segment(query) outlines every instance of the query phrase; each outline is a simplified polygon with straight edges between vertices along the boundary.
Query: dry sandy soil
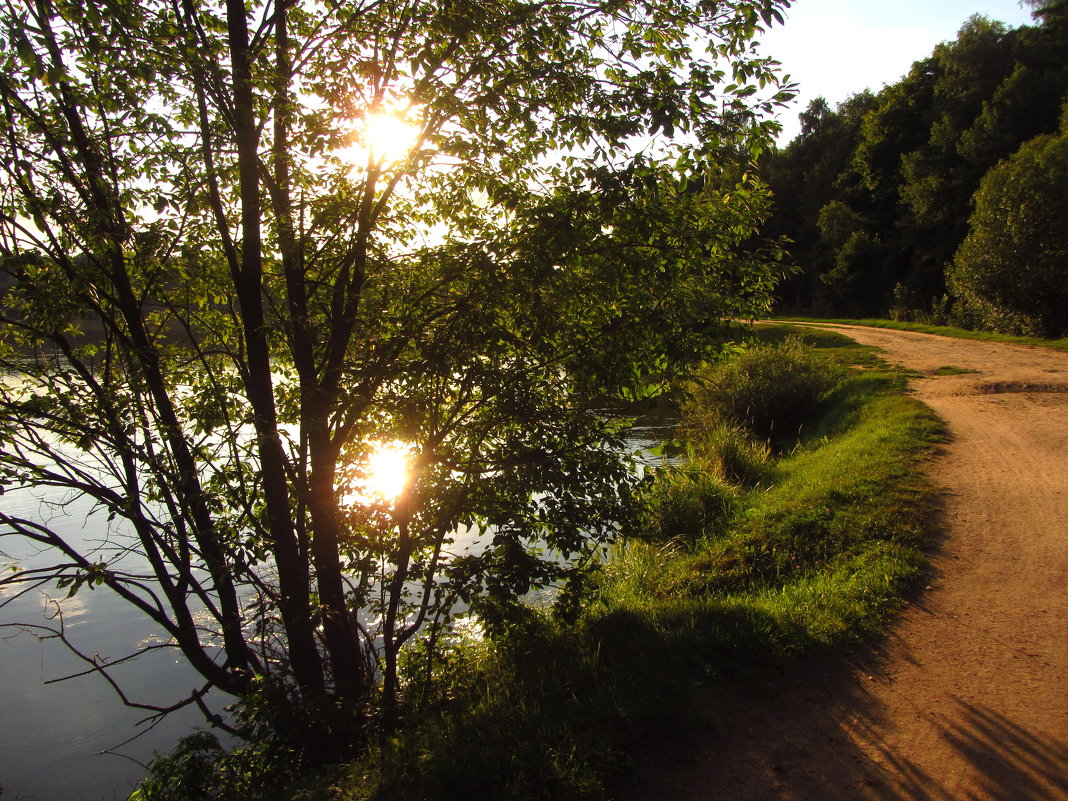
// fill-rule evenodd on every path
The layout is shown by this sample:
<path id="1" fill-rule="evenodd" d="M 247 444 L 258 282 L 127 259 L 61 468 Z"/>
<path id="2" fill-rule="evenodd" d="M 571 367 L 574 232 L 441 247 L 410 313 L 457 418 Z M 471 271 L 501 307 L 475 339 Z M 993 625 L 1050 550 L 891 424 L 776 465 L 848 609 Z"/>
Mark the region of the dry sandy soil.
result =
<path id="1" fill-rule="evenodd" d="M 930 466 L 930 477 L 944 491 L 944 537 L 933 554 L 929 586 L 909 604 L 886 639 L 845 658 L 809 664 L 769 689 L 757 703 L 718 704 L 700 741 L 660 757 L 641 784 L 625 794 L 631 801 L 837 801 L 1068 801 L 1068 353 L 1032 347 L 954 339 L 908 332 L 833 325 L 859 342 L 883 348 L 885 358 L 924 375 L 911 382 L 912 392 L 945 419 L 952 440 Z M 935 374 L 941 366 L 976 371 L 946 377 Z"/>

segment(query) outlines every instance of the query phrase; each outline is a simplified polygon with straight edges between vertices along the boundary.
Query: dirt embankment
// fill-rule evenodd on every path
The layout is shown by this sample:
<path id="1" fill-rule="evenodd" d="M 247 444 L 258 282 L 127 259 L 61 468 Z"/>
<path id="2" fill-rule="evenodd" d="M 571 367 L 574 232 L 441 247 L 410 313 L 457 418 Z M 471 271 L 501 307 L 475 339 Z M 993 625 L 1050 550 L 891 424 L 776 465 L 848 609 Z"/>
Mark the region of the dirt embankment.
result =
<path id="1" fill-rule="evenodd" d="M 952 440 L 930 467 L 931 478 L 944 492 L 944 537 L 934 554 L 930 585 L 906 610 L 880 648 L 826 664 L 809 664 L 761 701 L 716 713 L 704 743 L 664 764 L 628 797 L 645 801 L 838 801 L 1068 801 L 1068 352 L 860 327 L 827 326 L 883 350 L 885 358 L 924 375 L 911 382 L 912 391 L 946 420 Z M 941 376 L 939 367 L 973 371 Z"/>

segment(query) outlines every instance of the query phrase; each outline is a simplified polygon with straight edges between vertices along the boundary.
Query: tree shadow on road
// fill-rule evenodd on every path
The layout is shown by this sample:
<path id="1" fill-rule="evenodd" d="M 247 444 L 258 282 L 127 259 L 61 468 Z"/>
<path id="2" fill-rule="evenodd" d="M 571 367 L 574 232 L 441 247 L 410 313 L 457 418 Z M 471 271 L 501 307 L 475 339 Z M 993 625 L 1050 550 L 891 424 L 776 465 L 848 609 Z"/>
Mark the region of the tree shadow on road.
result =
<path id="1" fill-rule="evenodd" d="M 1010 799 L 1014 801 L 1049 801 L 1054 798 L 1068 797 L 1068 743 L 1040 737 L 985 705 L 956 700 L 961 712 L 959 723 L 943 728 L 941 735 L 975 769 L 978 780 L 977 798 Z"/>
<path id="2" fill-rule="evenodd" d="M 941 716 L 926 710 L 914 710 L 924 735 L 951 746 L 944 776 L 903 756 L 885 738 L 874 721 L 880 721 L 882 705 L 873 692 L 876 683 L 885 682 L 886 647 L 869 646 L 846 657 L 814 659 L 774 678 L 774 669 L 734 691 L 718 692 L 708 700 L 705 730 L 687 732 L 686 739 L 656 745 L 638 770 L 645 778 L 617 796 L 620 801 L 899 801 L 1068 801 L 1068 743 L 1041 736 L 985 705 L 952 698 Z"/>

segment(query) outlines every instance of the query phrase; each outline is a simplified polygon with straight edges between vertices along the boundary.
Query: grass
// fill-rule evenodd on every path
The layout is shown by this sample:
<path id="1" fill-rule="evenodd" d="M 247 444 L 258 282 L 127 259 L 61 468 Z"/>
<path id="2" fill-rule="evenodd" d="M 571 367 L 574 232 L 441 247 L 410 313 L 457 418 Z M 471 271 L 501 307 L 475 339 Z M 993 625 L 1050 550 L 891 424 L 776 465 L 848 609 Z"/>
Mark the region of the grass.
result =
<path id="1" fill-rule="evenodd" d="M 941 436 L 941 426 L 924 407 L 898 393 L 902 382 L 896 375 L 867 373 L 849 378 L 805 442 L 778 463 L 779 482 L 738 502 L 739 511 L 726 534 L 702 539 L 688 554 L 675 555 L 656 570 L 642 570 L 640 575 L 654 577 L 638 584 L 628 602 L 633 580 L 619 582 L 611 603 L 624 605 L 644 596 L 648 600 L 687 597 L 699 603 L 742 605 L 764 618 L 768 638 L 762 646 L 777 654 L 798 653 L 845 638 L 851 639 L 877 629 L 909 582 L 918 576 L 930 518 L 931 493 L 917 466 Z M 625 575 L 625 562 L 613 568 Z"/>
<path id="2" fill-rule="evenodd" d="M 791 325 L 787 323 L 758 323 L 750 332 L 756 340 L 762 343 L 776 343 L 792 337 L 797 338 L 810 347 L 844 365 L 872 369 L 891 369 L 889 364 L 879 356 L 879 348 L 872 346 L 863 346 L 841 333 L 827 330 Z"/>
<path id="3" fill-rule="evenodd" d="M 918 323 L 877 319 L 818 318 L 790 316 L 786 321 L 866 326 L 871 327 L 927 333 L 955 338 L 1041 346 L 1068 352 L 1068 338 L 1048 339 L 1007 335 L 984 331 L 977 331 L 951 326 L 933 325 Z"/>
<path id="4" fill-rule="evenodd" d="M 798 335 L 843 365 L 864 364 L 868 369 L 851 371 L 825 398 L 821 411 L 768 470 L 772 483 L 748 484 L 712 470 L 669 477 L 653 496 L 651 513 L 664 515 L 647 526 L 647 537 L 619 543 L 593 583 L 585 610 L 576 623 L 561 622 L 547 609 L 531 609 L 471 657 L 461 648 L 454 659 L 470 659 L 438 712 L 423 718 L 417 732 L 348 770 L 348 798 L 499 799 L 604 799 L 631 773 L 634 757 L 652 740 L 684 740 L 697 724 L 694 699 L 699 687 L 743 686 L 756 665 L 781 664 L 881 631 L 923 572 L 934 497 L 921 469 L 943 436 L 941 424 L 924 406 L 904 395 L 904 374 L 885 368 L 871 352 L 836 334 L 773 325 L 757 332 L 764 343 Z"/>
<path id="5" fill-rule="evenodd" d="M 779 343 L 797 335 L 841 366 L 864 365 L 865 370 L 834 369 L 843 377 L 820 393 L 818 411 L 792 440 L 744 457 L 758 466 L 757 475 L 713 468 L 698 455 L 689 469 L 662 477 L 649 495 L 643 536 L 619 541 L 588 584 L 578 618 L 564 618 L 551 607 L 518 609 L 494 622 L 489 635 L 474 627 L 443 656 L 432 694 L 407 699 L 407 725 L 398 736 L 372 744 L 365 757 L 331 769 L 278 796 L 306 801 L 389 801 L 402 798 L 418 801 L 603 801 L 634 774 L 637 757 L 653 743 L 683 745 L 690 739 L 709 736 L 699 712 L 710 697 L 744 697 L 751 677 L 769 666 L 788 669 L 797 660 L 883 631 L 905 594 L 923 574 L 934 496 L 921 471 L 943 436 L 941 425 L 928 409 L 904 394 L 905 377 L 841 335 L 777 325 L 762 327 L 756 334 L 763 343 Z M 246 798 L 274 798 L 269 788 Z M 783 370 L 779 359 L 763 362 Z"/>

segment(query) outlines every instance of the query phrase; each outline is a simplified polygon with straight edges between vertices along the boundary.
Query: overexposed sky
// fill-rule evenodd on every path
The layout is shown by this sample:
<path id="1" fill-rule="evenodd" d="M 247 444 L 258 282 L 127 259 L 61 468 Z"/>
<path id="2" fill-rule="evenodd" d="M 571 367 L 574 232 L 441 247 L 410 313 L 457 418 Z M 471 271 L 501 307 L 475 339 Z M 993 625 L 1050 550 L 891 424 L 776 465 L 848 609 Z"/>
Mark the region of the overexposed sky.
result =
<path id="1" fill-rule="evenodd" d="M 813 98 L 823 95 L 832 106 L 867 88 L 877 91 L 885 85 L 897 82 L 910 68 L 912 63 L 929 55 L 938 43 L 954 39 L 958 30 L 971 15 L 980 14 L 1016 28 L 1032 22 L 1030 11 L 1017 0 L 794 0 L 783 26 L 776 26 L 762 36 L 762 51 L 782 62 L 782 69 L 800 84 L 798 99 L 790 110 L 779 115 L 784 127 L 782 142 L 789 141 L 799 130 L 797 116 Z"/>

